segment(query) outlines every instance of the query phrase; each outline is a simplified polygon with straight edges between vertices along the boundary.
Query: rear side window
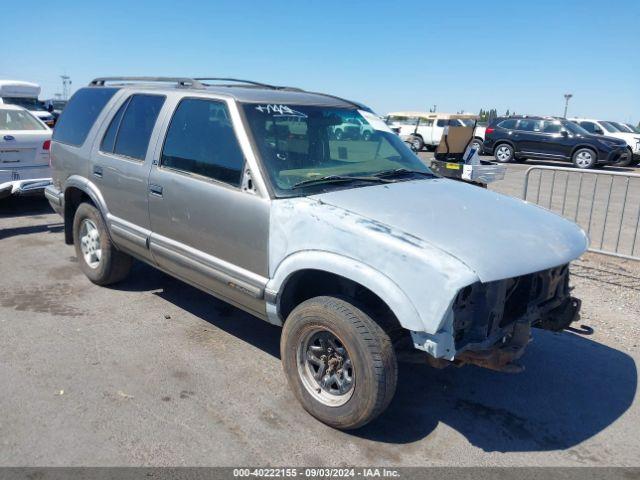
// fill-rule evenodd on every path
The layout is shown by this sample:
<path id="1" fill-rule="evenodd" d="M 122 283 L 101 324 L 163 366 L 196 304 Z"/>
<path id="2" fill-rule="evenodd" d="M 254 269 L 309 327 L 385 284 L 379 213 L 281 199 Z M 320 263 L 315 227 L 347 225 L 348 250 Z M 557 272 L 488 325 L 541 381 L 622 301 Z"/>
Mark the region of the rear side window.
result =
<path id="1" fill-rule="evenodd" d="M 517 120 L 515 119 L 508 119 L 499 123 L 498 125 L 500 128 L 509 129 L 514 129 L 516 125 Z"/>
<path id="2" fill-rule="evenodd" d="M 83 88 L 74 94 L 56 123 L 52 139 L 58 142 L 76 146 L 81 146 L 84 142 L 94 122 L 106 104 L 113 96 L 118 89 L 114 88 Z"/>
<path id="3" fill-rule="evenodd" d="M 102 151 L 116 154 L 139 160 L 144 160 L 147 151 L 150 138 L 159 113 L 165 100 L 165 96 L 138 94 L 134 94 L 120 108 L 112 120 L 100 146 Z"/>
<path id="4" fill-rule="evenodd" d="M 540 132 L 542 128 L 542 121 L 538 120 L 528 119 L 521 119 L 518 123 L 517 129 L 522 131 L 535 132 Z"/>
<path id="5" fill-rule="evenodd" d="M 244 163 L 244 157 L 237 139 L 235 135 L 227 108 L 223 102 L 200 99 L 185 99 L 180 102 L 172 118 L 166 137 L 161 157 L 161 166 L 204 176 L 213 179 L 235 186 L 240 185 Z"/>
<path id="6" fill-rule="evenodd" d="M 437 126 L 440 127 L 444 127 L 448 125 L 449 123 L 449 121 L 444 119 L 438 119 L 437 122 Z"/>

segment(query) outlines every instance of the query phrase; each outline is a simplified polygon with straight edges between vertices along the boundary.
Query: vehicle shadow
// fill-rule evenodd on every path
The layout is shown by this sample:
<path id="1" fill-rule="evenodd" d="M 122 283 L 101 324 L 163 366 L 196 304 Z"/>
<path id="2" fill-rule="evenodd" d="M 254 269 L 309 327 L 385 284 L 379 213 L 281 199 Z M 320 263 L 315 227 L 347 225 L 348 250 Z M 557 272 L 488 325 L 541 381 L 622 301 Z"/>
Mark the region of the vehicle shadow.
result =
<path id="1" fill-rule="evenodd" d="M 599 433 L 619 418 L 632 404 L 637 387 L 637 370 L 634 360 L 625 353 L 570 332 L 556 333 L 534 330 L 534 338 L 523 359 L 526 371 L 517 375 L 495 372 L 471 366 L 436 370 L 425 365 L 401 364 L 397 393 L 388 410 L 372 423 L 350 434 L 362 438 L 390 444 L 403 444 L 418 441 L 430 435 L 441 421 L 459 432 L 473 445 L 486 451 L 513 452 L 568 449 Z M 116 288 L 136 290 L 157 290 L 156 295 L 232 335 L 279 359 L 280 328 L 271 325 L 145 265 L 140 265 L 136 274 Z"/>
<path id="2" fill-rule="evenodd" d="M 0 218 L 14 217 L 23 216 L 53 213 L 53 210 L 46 199 L 42 196 L 27 196 L 23 197 L 8 197 L 0 200 Z"/>

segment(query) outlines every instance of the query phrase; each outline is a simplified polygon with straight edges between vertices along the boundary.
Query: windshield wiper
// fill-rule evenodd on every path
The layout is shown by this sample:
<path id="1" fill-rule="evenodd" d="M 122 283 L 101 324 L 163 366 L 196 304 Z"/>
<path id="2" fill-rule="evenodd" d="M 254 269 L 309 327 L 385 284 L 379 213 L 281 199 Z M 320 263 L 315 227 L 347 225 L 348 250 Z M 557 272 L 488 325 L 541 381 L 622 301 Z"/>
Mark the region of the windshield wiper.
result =
<path id="1" fill-rule="evenodd" d="M 353 182 L 360 181 L 375 183 L 390 183 L 390 181 L 376 176 L 354 176 L 332 175 L 324 176 L 301 181 L 293 185 L 290 189 L 295 189 L 301 187 L 315 184 L 328 183 Z"/>
<path id="2" fill-rule="evenodd" d="M 429 178 L 434 178 L 437 176 L 430 172 L 425 172 L 403 168 L 397 168 L 395 169 L 385 170 L 374 174 L 375 177 L 380 178 L 384 178 L 405 175 L 420 175 Z"/>

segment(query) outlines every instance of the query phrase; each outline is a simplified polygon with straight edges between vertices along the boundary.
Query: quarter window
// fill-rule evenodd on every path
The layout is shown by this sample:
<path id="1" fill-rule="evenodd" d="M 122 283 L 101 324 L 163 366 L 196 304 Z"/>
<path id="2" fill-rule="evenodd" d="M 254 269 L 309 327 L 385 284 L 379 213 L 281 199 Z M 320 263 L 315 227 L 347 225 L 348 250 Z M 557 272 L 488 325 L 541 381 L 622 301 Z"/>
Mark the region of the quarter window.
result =
<path id="1" fill-rule="evenodd" d="M 78 90 L 73 96 L 64 110 L 56 124 L 53 134 L 53 140 L 58 142 L 75 146 L 79 146 L 83 144 L 94 122 L 106 104 L 118 90 L 114 88 L 93 88 L 89 87 Z"/>
<path id="2" fill-rule="evenodd" d="M 136 94 L 130 97 L 115 115 L 103 139 L 101 147 L 103 151 L 139 160 L 144 160 L 147 151 L 150 138 L 160 110 L 165 100 L 165 96 Z"/>
<path id="3" fill-rule="evenodd" d="M 516 125 L 517 120 L 515 119 L 508 119 L 499 123 L 498 125 L 500 128 L 509 129 L 514 129 Z"/>
<path id="4" fill-rule="evenodd" d="M 239 186 L 241 181 L 244 159 L 240 146 L 234 132 L 227 108 L 223 102 L 200 99 L 185 99 L 180 102 L 172 118 L 166 137 L 161 157 L 161 166 L 204 176 L 213 179 L 235 186 Z"/>

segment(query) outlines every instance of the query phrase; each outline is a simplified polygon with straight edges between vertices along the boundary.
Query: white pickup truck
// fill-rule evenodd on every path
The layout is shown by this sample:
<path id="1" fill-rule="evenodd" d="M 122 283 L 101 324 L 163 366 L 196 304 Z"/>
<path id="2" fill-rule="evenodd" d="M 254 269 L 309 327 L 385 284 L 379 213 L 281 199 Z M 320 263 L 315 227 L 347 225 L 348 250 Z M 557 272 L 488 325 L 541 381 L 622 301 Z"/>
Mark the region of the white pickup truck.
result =
<path id="1" fill-rule="evenodd" d="M 392 112 L 387 114 L 386 120 L 388 125 L 399 134 L 402 139 L 411 143 L 414 150 L 419 151 L 425 147 L 435 149 L 440 142 L 446 126 L 475 126 L 474 137 L 471 144 L 481 154 L 484 137 L 485 127 L 476 124 L 477 115 L 469 114 L 454 114 L 431 112 L 409 112 Z"/>

